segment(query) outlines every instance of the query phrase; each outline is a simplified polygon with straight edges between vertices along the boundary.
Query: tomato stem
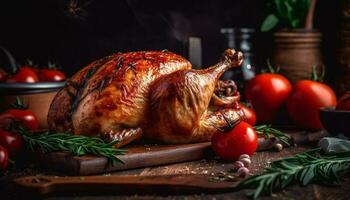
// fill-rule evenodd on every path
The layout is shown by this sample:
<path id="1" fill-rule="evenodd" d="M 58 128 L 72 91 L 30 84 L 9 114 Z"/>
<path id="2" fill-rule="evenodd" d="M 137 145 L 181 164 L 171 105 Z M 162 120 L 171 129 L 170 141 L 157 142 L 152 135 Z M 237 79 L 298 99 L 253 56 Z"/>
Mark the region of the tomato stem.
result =
<path id="1" fill-rule="evenodd" d="M 49 61 L 48 64 L 48 69 L 53 69 L 51 70 L 55 69 L 56 69 L 56 68 L 55 64 Z"/>
<path id="2" fill-rule="evenodd" d="M 262 70 L 263 73 L 269 73 L 274 74 L 279 73 L 280 69 L 280 68 L 279 66 L 275 67 L 272 65 L 270 59 L 268 58 L 266 62 L 267 62 L 267 69 Z"/>
<path id="3" fill-rule="evenodd" d="M 31 67 L 35 65 L 34 64 L 32 60 L 28 58 L 25 60 L 25 64 Z"/>
<path id="4" fill-rule="evenodd" d="M 267 62 L 268 72 L 271 73 L 275 73 L 275 70 L 272 65 L 269 58 L 268 57 Z"/>
<path id="5" fill-rule="evenodd" d="M 312 71 L 310 79 L 311 80 L 319 82 L 323 83 L 322 82 L 324 81 L 325 71 L 325 66 L 323 63 L 320 70 L 320 74 L 319 75 L 317 71 L 317 67 L 318 66 L 314 65 L 313 64 Z"/>
<path id="6" fill-rule="evenodd" d="M 28 108 L 28 106 L 24 105 L 23 100 L 21 100 L 21 98 L 17 96 L 16 97 L 16 101 L 13 103 L 11 103 L 11 107 L 15 109 L 19 109 L 24 110 Z"/>

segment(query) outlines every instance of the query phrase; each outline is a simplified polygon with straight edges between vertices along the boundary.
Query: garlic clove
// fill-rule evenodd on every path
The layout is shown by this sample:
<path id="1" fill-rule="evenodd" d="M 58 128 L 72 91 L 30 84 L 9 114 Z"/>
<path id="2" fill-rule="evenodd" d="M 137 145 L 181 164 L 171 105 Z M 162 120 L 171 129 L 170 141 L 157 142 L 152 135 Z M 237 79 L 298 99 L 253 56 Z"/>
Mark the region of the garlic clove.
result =
<path id="1" fill-rule="evenodd" d="M 244 159 L 242 158 L 246 158 L 250 159 L 250 156 L 247 154 L 243 154 L 239 156 L 239 160 Z"/>
<path id="2" fill-rule="evenodd" d="M 251 160 L 248 158 L 243 158 L 238 161 L 241 161 L 244 165 L 245 167 L 249 167 L 251 163 Z"/>
<path id="3" fill-rule="evenodd" d="M 243 178 L 249 175 L 249 169 L 245 167 L 241 167 L 240 169 L 239 167 L 237 174 L 238 172 L 238 176 Z"/>

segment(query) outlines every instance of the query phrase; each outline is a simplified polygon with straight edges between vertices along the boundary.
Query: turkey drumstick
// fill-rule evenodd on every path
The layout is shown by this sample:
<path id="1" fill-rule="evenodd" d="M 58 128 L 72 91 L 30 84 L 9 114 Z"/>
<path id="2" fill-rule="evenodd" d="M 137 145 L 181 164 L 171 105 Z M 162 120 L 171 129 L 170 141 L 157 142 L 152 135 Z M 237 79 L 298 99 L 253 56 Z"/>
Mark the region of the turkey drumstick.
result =
<path id="1" fill-rule="evenodd" d="M 201 70 L 180 70 L 159 79 L 155 83 L 151 88 L 150 103 L 150 107 L 149 111 L 150 117 L 144 129 L 146 137 L 170 143 L 185 143 L 192 142 L 209 141 L 211 137 L 217 130 L 216 126 L 225 122 L 223 115 L 227 115 L 231 121 L 236 121 L 240 119 L 240 115 L 236 111 L 235 102 L 231 102 L 231 109 L 225 110 L 223 114 L 219 111 L 225 107 L 217 108 L 217 111 L 208 110 L 210 101 L 213 96 L 215 88 L 220 77 L 225 71 L 233 67 L 237 67 L 242 63 L 243 57 L 241 52 L 235 52 L 232 48 L 225 51 L 221 61 L 217 64 L 209 68 Z"/>

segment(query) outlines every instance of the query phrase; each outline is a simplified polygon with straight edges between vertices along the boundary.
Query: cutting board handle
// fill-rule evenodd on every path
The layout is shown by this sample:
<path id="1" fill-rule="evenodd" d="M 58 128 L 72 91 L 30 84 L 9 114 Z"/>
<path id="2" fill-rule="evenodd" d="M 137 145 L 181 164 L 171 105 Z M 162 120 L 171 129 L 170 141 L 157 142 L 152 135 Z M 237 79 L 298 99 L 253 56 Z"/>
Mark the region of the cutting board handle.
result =
<path id="1" fill-rule="evenodd" d="M 207 179 L 210 177 L 203 175 L 163 175 L 161 176 L 82 176 L 68 177 L 46 176 L 28 176 L 15 179 L 15 183 L 21 187 L 37 195 L 47 195 L 52 193 L 67 194 L 74 192 L 75 193 L 94 193 L 98 194 L 113 193 L 135 194 L 136 193 L 153 193 L 164 192 L 169 193 L 173 192 L 188 193 L 210 193 L 221 192 L 231 190 L 239 183 L 240 179 L 238 177 L 236 182 L 211 182 Z"/>

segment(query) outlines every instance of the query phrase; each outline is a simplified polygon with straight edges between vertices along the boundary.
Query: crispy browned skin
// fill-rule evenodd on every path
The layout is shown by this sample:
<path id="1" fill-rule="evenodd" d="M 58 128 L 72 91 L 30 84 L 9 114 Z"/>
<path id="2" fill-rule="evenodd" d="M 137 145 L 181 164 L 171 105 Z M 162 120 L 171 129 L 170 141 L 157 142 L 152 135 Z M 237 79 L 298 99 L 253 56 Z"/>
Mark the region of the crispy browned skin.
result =
<path id="1" fill-rule="evenodd" d="M 187 60 L 180 56 L 170 52 L 140 52 L 118 53 L 91 63 L 73 76 L 65 88 L 58 93 L 52 103 L 48 116 L 49 125 L 51 129 L 60 130 L 71 130 L 74 134 L 93 135 L 101 134 L 106 140 L 119 140 L 118 146 L 124 145 L 144 135 L 145 137 L 171 143 L 184 143 L 204 141 L 208 141 L 211 135 L 227 125 L 227 121 L 236 122 L 240 120 L 242 114 L 238 106 L 239 95 L 233 83 L 225 83 L 217 80 L 227 69 L 241 65 L 242 59 L 242 54 L 230 49 L 225 51 L 222 60 L 214 66 L 204 70 L 192 70 L 191 65 Z M 219 91 L 230 91 L 223 95 Z"/>

